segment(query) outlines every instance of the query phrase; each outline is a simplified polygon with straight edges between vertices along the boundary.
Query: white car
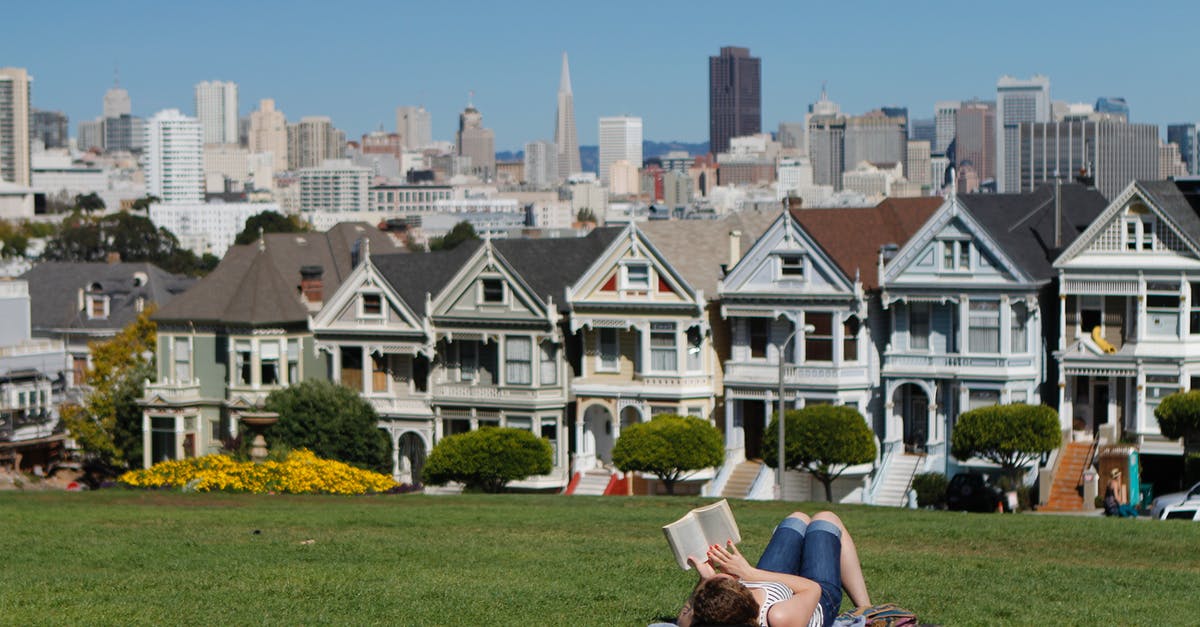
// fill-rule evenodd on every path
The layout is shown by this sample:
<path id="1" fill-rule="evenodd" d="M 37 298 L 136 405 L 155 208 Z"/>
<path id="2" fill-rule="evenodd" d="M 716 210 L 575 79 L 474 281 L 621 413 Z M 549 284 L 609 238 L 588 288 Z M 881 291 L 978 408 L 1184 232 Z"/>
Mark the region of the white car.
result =
<path id="1" fill-rule="evenodd" d="M 1200 498 L 1193 498 L 1177 504 L 1165 506 L 1162 515 L 1162 520 L 1190 520 L 1195 521 L 1200 520 Z"/>
<path id="2" fill-rule="evenodd" d="M 1186 491 L 1171 493 L 1159 496 L 1153 500 L 1150 514 L 1152 519 L 1161 519 L 1167 507 L 1180 504 L 1187 500 L 1200 498 L 1200 484 L 1199 482 Z"/>

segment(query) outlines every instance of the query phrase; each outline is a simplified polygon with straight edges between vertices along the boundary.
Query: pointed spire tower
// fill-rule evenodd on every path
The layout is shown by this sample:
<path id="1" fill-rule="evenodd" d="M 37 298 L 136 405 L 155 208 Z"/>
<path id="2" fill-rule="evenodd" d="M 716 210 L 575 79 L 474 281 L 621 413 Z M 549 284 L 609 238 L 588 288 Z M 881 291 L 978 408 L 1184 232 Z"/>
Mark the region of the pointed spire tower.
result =
<path id="1" fill-rule="evenodd" d="M 562 66 L 559 90 L 558 89 L 555 135 L 555 140 L 557 156 L 557 175 L 560 180 L 582 170 L 577 136 L 567 55 L 565 50 L 562 57 Z"/>

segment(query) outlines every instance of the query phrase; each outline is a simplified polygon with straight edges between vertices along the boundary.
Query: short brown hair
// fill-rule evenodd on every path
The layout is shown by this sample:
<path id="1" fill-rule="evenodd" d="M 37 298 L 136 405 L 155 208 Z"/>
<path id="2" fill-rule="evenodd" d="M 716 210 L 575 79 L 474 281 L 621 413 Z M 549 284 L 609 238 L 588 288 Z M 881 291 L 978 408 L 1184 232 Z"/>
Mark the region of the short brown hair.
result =
<path id="1" fill-rule="evenodd" d="M 759 604 L 755 599 L 750 590 L 734 579 L 726 577 L 716 577 L 705 580 L 698 585 L 693 596 L 692 605 L 696 624 L 756 625 L 759 612 Z"/>

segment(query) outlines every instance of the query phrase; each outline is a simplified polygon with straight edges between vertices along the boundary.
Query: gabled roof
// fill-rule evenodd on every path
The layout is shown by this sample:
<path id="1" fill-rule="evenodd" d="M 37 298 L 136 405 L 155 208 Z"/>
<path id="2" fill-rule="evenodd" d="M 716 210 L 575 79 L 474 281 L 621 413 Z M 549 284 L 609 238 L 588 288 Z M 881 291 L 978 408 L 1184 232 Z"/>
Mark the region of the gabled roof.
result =
<path id="1" fill-rule="evenodd" d="M 356 241 L 368 239 L 371 254 L 400 250 L 388 235 L 365 223 L 341 223 L 324 233 L 274 233 L 264 235 L 262 242 L 231 247 L 216 269 L 193 287 L 154 315 L 154 320 L 167 321 L 218 322 L 253 325 L 302 322 L 307 320 L 309 312 L 299 295 L 300 271 L 303 266 L 322 266 L 322 292 L 326 298 L 330 298 L 353 269 Z"/>
<path id="2" fill-rule="evenodd" d="M 1187 237 L 1191 238 L 1194 245 L 1200 245 L 1200 184 L 1199 180 L 1163 180 L 1161 181 L 1135 181 L 1136 187 L 1145 195 L 1146 199 L 1155 205 L 1175 223 Z"/>
<path id="3" fill-rule="evenodd" d="M 895 244 L 901 247 L 915 234 L 944 201 L 939 197 L 920 197 L 916 198 L 889 198 L 872 207 L 854 208 L 816 208 L 792 210 L 792 215 L 851 279 L 858 276 L 866 290 L 878 287 L 878 270 L 879 248 L 887 244 Z"/>
<path id="4" fill-rule="evenodd" d="M 718 283 L 723 277 L 722 266 L 728 265 L 730 258 L 730 233 L 735 230 L 741 231 L 740 252 L 744 256 L 780 214 L 774 211 L 741 211 L 729 215 L 719 220 L 676 220 L 644 223 L 637 225 L 680 275 L 696 290 L 702 290 L 708 299 L 718 298 Z"/>
<path id="5" fill-rule="evenodd" d="M 137 301 L 140 297 L 146 304 L 155 303 L 161 308 L 196 282 L 195 278 L 169 273 L 150 263 L 56 262 L 43 262 L 19 277 L 29 283 L 32 327 L 40 330 L 63 329 L 120 329 L 135 320 L 138 314 Z M 109 316 L 104 319 L 89 319 L 79 302 L 79 289 L 88 290 L 95 284 L 100 285 L 99 293 L 109 297 Z"/>
<path id="6" fill-rule="evenodd" d="M 432 312 L 426 311 L 426 293 L 431 297 L 436 296 L 458 272 L 464 264 L 483 243 L 477 240 L 468 240 L 447 251 L 425 252 L 383 255 L 371 254 L 371 261 L 396 292 L 417 316 L 425 316 Z"/>
<path id="7" fill-rule="evenodd" d="M 1063 184 L 1060 188 L 1062 220 L 1061 243 L 1055 246 L 1055 190 L 1053 185 L 1040 186 L 1032 192 L 1021 194 L 981 194 L 959 195 L 957 199 L 1015 263 L 1032 278 L 1039 281 L 1049 279 L 1054 275 L 1052 264 L 1057 255 L 1074 241 L 1104 210 L 1108 203 L 1098 191 L 1078 184 Z"/>

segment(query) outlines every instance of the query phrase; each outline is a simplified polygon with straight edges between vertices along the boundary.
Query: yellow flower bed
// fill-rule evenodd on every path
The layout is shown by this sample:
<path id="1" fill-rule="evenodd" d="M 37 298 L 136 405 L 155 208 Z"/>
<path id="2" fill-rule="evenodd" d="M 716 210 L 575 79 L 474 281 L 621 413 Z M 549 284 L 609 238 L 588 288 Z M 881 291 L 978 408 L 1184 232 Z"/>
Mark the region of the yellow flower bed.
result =
<path id="1" fill-rule="evenodd" d="M 147 469 L 126 472 L 117 479 L 125 485 L 144 488 L 169 487 L 199 491 L 220 491 L 264 493 L 313 494 L 343 494 L 352 495 L 385 491 L 397 485 L 391 477 L 353 467 L 337 461 L 321 459 L 308 450 L 297 450 L 290 453 L 284 462 L 268 461 L 262 463 L 238 462 L 225 455 L 210 455 L 201 457 L 161 462 Z"/>

